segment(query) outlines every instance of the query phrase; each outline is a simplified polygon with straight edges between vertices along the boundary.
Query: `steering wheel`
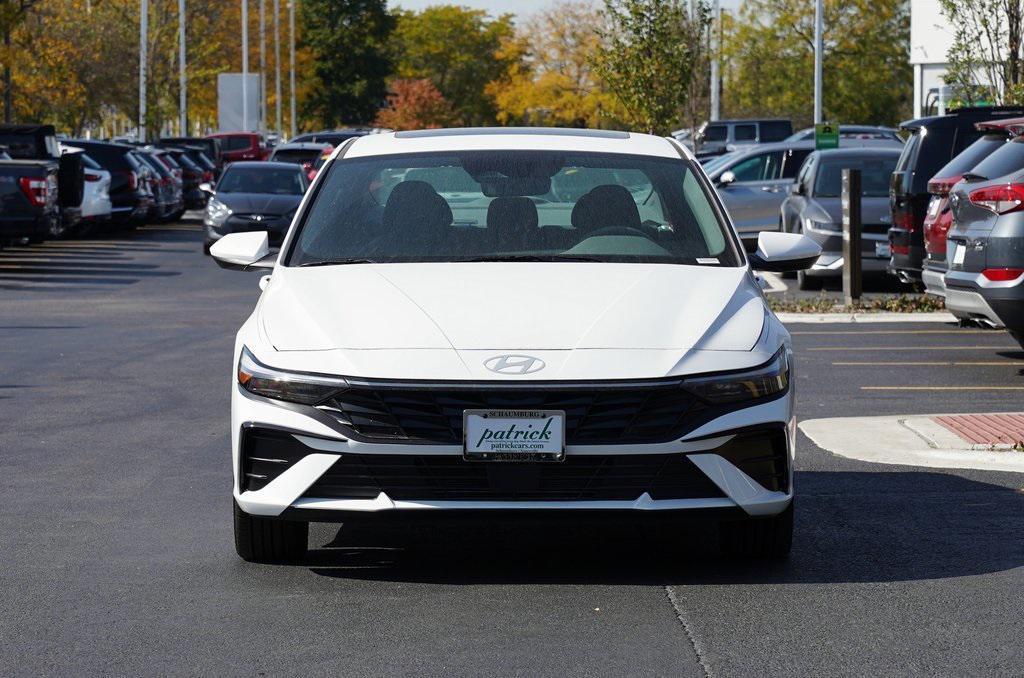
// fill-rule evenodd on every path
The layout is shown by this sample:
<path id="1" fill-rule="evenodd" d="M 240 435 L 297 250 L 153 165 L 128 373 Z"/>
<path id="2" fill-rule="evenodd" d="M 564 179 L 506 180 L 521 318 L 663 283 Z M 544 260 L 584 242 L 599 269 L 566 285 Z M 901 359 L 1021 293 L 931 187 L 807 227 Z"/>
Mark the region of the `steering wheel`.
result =
<path id="1" fill-rule="evenodd" d="M 614 235 L 640 237 L 649 238 L 648 234 L 639 229 L 634 227 L 618 226 L 607 226 L 587 234 L 587 237 L 605 236 Z"/>

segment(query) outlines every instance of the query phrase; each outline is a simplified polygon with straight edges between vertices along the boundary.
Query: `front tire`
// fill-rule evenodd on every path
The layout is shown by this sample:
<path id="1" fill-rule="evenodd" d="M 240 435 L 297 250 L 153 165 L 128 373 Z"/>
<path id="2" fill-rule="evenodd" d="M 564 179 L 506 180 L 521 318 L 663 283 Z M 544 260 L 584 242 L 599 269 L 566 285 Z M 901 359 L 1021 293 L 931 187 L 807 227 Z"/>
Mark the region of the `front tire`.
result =
<path id="1" fill-rule="evenodd" d="M 268 564 L 299 563 L 306 556 L 308 536 L 308 523 L 304 522 L 283 520 L 247 514 L 233 501 L 234 515 L 234 535 L 236 552 L 244 560 L 248 562 Z"/>
<path id="2" fill-rule="evenodd" d="M 719 547 L 723 554 L 736 557 L 752 558 L 782 559 L 787 557 L 791 549 L 794 523 L 794 506 L 792 502 L 783 512 L 775 516 L 763 518 L 751 518 L 734 521 L 726 521 L 719 524 Z"/>

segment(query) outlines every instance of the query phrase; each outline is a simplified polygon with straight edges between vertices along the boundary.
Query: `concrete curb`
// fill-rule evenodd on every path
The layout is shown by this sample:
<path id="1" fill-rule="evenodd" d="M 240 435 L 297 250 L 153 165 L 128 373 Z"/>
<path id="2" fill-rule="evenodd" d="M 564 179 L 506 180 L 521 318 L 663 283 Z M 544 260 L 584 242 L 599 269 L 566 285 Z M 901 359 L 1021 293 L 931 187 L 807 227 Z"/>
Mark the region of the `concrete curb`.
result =
<path id="1" fill-rule="evenodd" d="M 901 313 L 897 312 L 857 313 L 803 313 L 787 312 L 775 313 L 779 320 L 785 324 L 810 323 L 820 324 L 835 323 L 908 323 L 924 322 L 931 323 L 958 323 L 957 319 L 951 313 L 944 312 L 911 312 Z"/>
<path id="2" fill-rule="evenodd" d="M 976 446 L 966 442 L 928 419 L 933 415 L 831 418 L 807 420 L 799 423 L 799 429 L 821 448 L 843 457 L 874 463 L 908 465 L 935 468 L 955 468 L 1024 473 L 1024 452 L 1013 451 L 1000 446 Z"/>

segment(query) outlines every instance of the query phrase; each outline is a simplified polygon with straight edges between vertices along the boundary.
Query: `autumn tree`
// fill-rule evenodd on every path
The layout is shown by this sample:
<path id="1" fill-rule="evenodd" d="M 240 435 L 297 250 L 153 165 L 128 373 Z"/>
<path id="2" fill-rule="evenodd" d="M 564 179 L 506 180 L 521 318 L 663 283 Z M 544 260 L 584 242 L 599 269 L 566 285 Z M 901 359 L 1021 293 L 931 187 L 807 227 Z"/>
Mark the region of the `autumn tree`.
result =
<path id="1" fill-rule="evenodd" d="M 518 51 L 505 49 L 514 36 L 512 17 L 508 13 L 492 20 L 486 12 L 453 5 L 437 5 L 418 12 L 396 11 L 397 25 L 390 44 L 395 64 L 395 75 L 401 79 L 430 79 L 445 98 L 451 102 L 463 125 L 491 125 L 496 119 L 495 103 L 485 90 L 488 83 L 503 78 L 519 57 Z"/>
<path id="2" fill-rule="evenodd" d="M 1000 104 L 1024 103 L 1024 56 L 1022 52 L 1024 37 L 1024 0 L 940 0 L 940 9 L 953 30 L 953 41 L 947 56 L 949 66 L 943 80 L 953 89 L 953 98 L 967 104 L 986 102 Z"/>
<path id="3" fill-rule="evenodd" d="M 391 65 L 386 51 L 387 41 L 394 27 L 394 17 L 387 12 L 385 0 L 304 0 L 299 6 L 304 32 L 303 43 L 315 57 L 312 63 L 312 86 L 303 102 L 303 111 L 322 126 L 331 127 L 348 124 L 364 124 L 373 120 L 386 98 L 386 78 L 391 74 Z"/>
<path id="4" fill-rule="evenodd" d="M 892 125 L 908 114 L 912 95 L 912 74 L 909 62 L 909 17 L 905 0 L 825 0 L 823 72 L 824 76 L 823 107 L 827 119 L 848 123 Z M 723 112 L 730 117 L 775 116 L 790 118 L 800 127 L 813 121 L 814 7 L 803 0 L 747 0 L 738 15 L 724 22 L 723 55 Z"/>
<path id="5" fill-rule="evenodd" d="M 685 4 L 680 0 L 605 0 L 603 12 L 606 27 L 599 32 L 604 41 L 595 60 L 596 71 L 624 108 L 632 124 L 646 132 L 668 134 L 681 120 L 693 91 L 693 80 L 700 72 L 700 65 L 706 58 L 704 36 L 710 20 L 708 8 L 703 0 Z"/>
<path id="6" fill-rule="evenodd" d="M 396 80 L 391 83 L 386 107 L 379 111 L 375 122 L 376 126 L 398 130 L 430 129 L 457 125 L 457 117 L 451 105 L 438 90 L 431 80 L 425 78 L 414 80 Z"/>
<path id="7" fill-rule="evenodd" d="M 0 0 L 0 31 L 3 35 L 3 50 L 2 54 L 4 99 L 4 120 L 8 123 L 12 122 L 13 110 L 13 85 L 12 66 L 17 57 L 17 50 L 15 50 L 12 36 L 14 32 L 26 19 L 41 0 Z"/>
<path id="8" fill-rule="evenodd" d="M 617 126 L 622 113 L 616 98 L 608 92 L 592 66 L 602 46 L 600 35 L 603 28 L 603 17 L 590 3 L 580 0 L 567 0 L 555 4 L 529 19 L 505 49 L 517 49 L 523 56 L 513 61 L 507 75 L 488 84 L 487 91 L 497 106 L 497 121 L 503 124 L 585 127 Z"/>

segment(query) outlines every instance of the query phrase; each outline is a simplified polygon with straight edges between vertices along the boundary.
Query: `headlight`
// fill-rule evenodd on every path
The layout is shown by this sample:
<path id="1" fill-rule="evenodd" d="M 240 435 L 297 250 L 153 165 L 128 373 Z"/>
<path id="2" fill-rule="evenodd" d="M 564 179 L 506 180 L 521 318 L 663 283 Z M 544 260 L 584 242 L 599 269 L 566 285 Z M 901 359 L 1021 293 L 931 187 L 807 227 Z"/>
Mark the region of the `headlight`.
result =
<path id="1" fill-rule="evenodd" d="M 692 393 L 703 400 L 713 403 L 730 403 L 770 397 L 786 391 L 789 383 L 789 367 L 785 348 L 781 348 L 768 363 L 751 371 L 713 376 L 685 381 L 685 387 Z"/>
<path id="2" fill-rule="evenodd" d="M 842 228 L 842 224 L 830 222 L 825 222 L 817 221 L 807 217 L 803 217 L 803 225 L 806 230 L 819 231 L 841 232 Z"/>
<path id="3" fill-rule="evenodd" d="M 348 384 L 344 379 L 313 374 L 288 372 L 269 367 L 258 362 L 248 349 L 243 347 L 238 366 L 237 375 L 238 383 L 247 391 L 255 395 L 278 400 L 310 405 L 314 405 L 347 388 Z"/>
<path id="4" fill-rule="evenodd" d="M 231 216 L 232 210 L 222 202 L 213 197 L 208 200 L 206 211 L 206 217 L 205 221 L 206 225 L 216 228 L 222 226 L 227 219 Z"/>

